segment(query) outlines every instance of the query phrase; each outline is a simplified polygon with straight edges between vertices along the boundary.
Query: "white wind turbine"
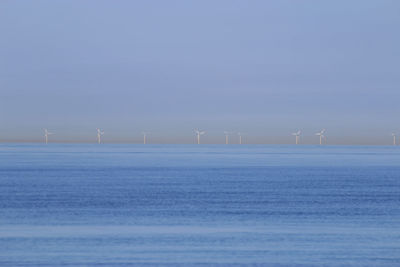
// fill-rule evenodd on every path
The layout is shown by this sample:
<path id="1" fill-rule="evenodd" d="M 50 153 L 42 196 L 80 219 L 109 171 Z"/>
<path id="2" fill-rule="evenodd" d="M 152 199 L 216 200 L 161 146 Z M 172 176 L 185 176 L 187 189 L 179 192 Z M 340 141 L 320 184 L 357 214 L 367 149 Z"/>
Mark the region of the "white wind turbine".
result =
<path id="1" fill-rule="evenodd" d="M 394 133 L 392 133 L 393 139 L 393 145 L 396 145 L 396 134 Z"/>
<path id="2" fill-rule="evenodd" d="M 322 139 L 327 137 L 324 136 L 325 129 L 324 129 L 319 132 L 315 134 L 315 135 L 319 136 L 320 140 L 320 145 L 322 145 Z"/>
<path id="3" fill-rule="evenodd" d="M 242 144 L 242 134 L 244 134 L 239 132 L 238 134 L 239 138 L 239 144 Z"/>
<path id="4" fill-rule="evenodd" d="M 225 137 L 225 144 L 229 144 L 229 138 L 230 132 L 226 131 L 224 131 Z"/>
<path id="5" fill-rule="evenodd" d="M 196 128 L 195 132 L 197 136 L 197 143 L 200 144 L 200 136 L 205 134 L 205 131 L 201 131 L 197 129 Z"/>
<path id="6" fill-rule="evenodd" d="M 143 144 L 146 144 L 146 140 L 147 134 L 146 132 L 142 132 L 143 136 Z"/>
<path id="7" fill-rule="evenodd" d="M 299 138 L 301 134 L 301 130 L 298 131 L 294 133 L 291 134 L 294 135 L 296 138 L 296 145 L 300 144 L 299 143 Z"/>
<path id="8" fill-rule="evenodd" d="M 44 129 L 45 143 L 48 144 L 48 136 L 54 134 L 50 132 L 46 129 Z"/>
<path id="9" fill-rule="evenodd" d="M 102 135 L 105 133 L 98 128 L 97 129 L 97 140 L 100 145 L 101 141 L 101 135 Z"/>

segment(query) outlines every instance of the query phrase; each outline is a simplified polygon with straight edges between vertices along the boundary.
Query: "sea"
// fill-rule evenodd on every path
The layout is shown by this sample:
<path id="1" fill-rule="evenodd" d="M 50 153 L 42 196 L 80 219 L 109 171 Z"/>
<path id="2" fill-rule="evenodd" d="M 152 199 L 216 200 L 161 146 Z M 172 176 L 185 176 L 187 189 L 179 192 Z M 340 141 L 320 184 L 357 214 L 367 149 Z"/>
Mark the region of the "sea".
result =
<path id="1" fill-rule="evenodd" d="M 59 144 L 0 144 L 0 266 L 400 266 L 400 146 L 218 145 Z"/>

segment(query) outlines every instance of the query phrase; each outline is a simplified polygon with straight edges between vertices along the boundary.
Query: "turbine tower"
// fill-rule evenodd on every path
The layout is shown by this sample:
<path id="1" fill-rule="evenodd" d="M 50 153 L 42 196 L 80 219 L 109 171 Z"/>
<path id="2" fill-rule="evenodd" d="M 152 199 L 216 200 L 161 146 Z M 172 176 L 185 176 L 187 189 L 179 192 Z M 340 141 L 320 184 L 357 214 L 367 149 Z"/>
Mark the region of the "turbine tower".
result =
<path id="1" fill-rule="evenodd" d="M 44 129 L 45 143 L 48 144 L 48 136 L 54 134 L 50 132 L 46 129 Z"/>
<path id="2" fill-rule="evenodd" d="M 242 144 L 242 133 L 239 132 L 238 134 L 239 138 L 239 144 Z"/>
<path id="3" fill-rule="evenodd" d="M 225 137 L 225 144 L 229 144 L 229 136 L 230 132 L 226 131 L 224 131 Z"/>
<path id="4" fill-rule="evenodd" d="M 97 140 L 99 145 L 101 142 L 101 135 L 102 135 L 105 133 L 103 132 L 98 128 L 97 129 Z"/>
<path id="5" fill-rule="evenodd" d="M 292 136 L 293 134 L 296 138 L 296 145 L 300 144 L 299 143 L 299 138 L 301 134 L 301 130 L 297 131 L 296 133 L 292 133 Z"/>
<path id="6" fill-rule="evenodd" d="M 146 132 L 142 132 L 143 136 L 143 144 L 146 144 L 146 139 L 147 133 Z"/>
<path id="7" fill-rule="evenodd" d="M 321 130 L 320 132 L 316 133 L 317 137 L 318 135 L 320 139 L 320 145 L 322 145 L 322 139 L 326 137 L 324 135 L 325 129 Z"/>
<path id="8" fill-rule="evenodd" d="M 197 144 L 200 144 L 200 136 L 205 134 L 205 131 L 201 131 L 197 129 L 196 128 L 195 132 L 197 136 Z"/>
<path id="9" fill-rule="evenodd" d="M 393 144 L 395 147 L 396 143 L 396 134 L 394 133 L 392 133 L 393 139 Z"/>

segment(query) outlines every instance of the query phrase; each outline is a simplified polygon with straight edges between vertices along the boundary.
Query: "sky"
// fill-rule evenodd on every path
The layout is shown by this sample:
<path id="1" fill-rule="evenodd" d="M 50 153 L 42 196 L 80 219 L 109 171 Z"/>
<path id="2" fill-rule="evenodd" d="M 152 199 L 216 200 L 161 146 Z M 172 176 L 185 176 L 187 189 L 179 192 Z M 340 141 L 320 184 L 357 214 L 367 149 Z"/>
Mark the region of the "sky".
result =
<path id="1" fill-rule="evenodd" d="M 148 141 L 156 143 L 195 143 L 194 129 L 199 128 L 208 132 L 201 138 L 206 143 L 223 143 L 225 139 L 223 131 L 232 131 L 231 142 L 238 142 L 237 132 L 243 132 L 247 143 L 294 143 L 294 137 L 290 134 L 300 129 L 303 133 L 302 142 L 312 144 L 319 142 L 315 133 L 324 128 L 330 144 L 388 144 L 392 142 L 391 132 L 400 133 L 400 0 L 352 0 L 324 1 L 312 0 L 240 1 L 230 0 L 174 1 L 110 1 L 95 0 L 75 1 L 43 1 L 1 0 L 0 5 L 0 142 L 42 142 L 44 127 L 55 133 L 50 139 L 54 142 L 96 142 L 96 127 L 105 130 L 103 141 L 111 143 L 141 142 L 141 131 L 149 132 Z"/>

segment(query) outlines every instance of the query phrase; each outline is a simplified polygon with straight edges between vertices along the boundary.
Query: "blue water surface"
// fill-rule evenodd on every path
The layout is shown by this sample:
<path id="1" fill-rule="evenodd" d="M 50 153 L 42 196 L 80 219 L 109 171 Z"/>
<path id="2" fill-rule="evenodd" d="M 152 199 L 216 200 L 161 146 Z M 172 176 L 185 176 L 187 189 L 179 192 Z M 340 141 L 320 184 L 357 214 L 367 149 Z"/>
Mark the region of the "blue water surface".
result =
<path id="1" fill-rule="evenodd" d="M 0 266 L 203 266 L 217 265 L 316 266 L 400 266 L 400 147 L 366 146 L 171 145 L 50 144 L 0 144 Z"/>

